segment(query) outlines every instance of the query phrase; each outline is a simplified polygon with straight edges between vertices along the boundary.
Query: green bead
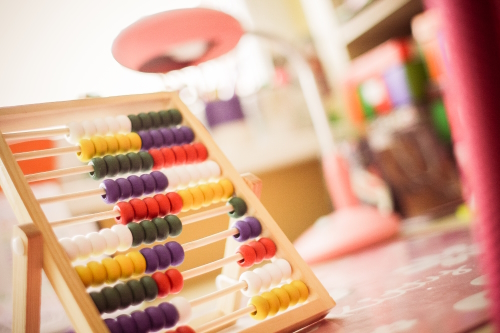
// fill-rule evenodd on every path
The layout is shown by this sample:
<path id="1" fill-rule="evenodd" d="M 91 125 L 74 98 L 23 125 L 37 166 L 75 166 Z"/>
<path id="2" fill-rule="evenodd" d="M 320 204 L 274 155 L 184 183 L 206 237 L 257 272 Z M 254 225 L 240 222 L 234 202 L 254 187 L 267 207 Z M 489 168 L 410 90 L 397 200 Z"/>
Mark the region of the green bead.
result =
<path id="1" fill-rule="evenodd" d="M 98 310 L 101 314 L 105 312 L 107 307 L 106 300 L 103 294 L 99 292 L 90 292 L 89 294 L 92 299 Z"/>
<path id="2" fill-rule="evenodd" d="M 115 156 L 111 155 L 107 155 L 103 157 L 104 162 L 106 163 L 107 171 L 107 177 L 113 177 L 119 174 L 120 166 L 118 159 Z"/>
<path id="3" fill-rule="evenodd" d="M 133 132 L 137 132 L 141 130 L 142 128 L 142 124 L 140 118 L 136 115 L 128 115 L 129 120 L 130 118 L 131 124 L 131 131 Z"/>
<path id="4" fill-rule="evenodd" d="M 163 127 L 167 127 L 171 126 L 173 122 L 172 118 L 171 113 L 165 110 L 161 110 L 163 111 L 159 111 L 158 113 L 161 118 L 162 124 Z"/>
<path id="5" fill-rule="evenodd" d="M 158 128 L 162 127 L 162 121 L 160 115 L 156 112 L 152 111 L 148 113 L 152 121 L 152 128 Z"/>
<path id="6" fill-rule="evenodd" d="M 132 291 L 128 285 L 124 283 L 120 283 L 116 285 L 112 288 L 116 289 L 120 296 L 120 305 L 119 309 L 124 309 L 128 307 L 132 304 L 133 300 L 133 295 Z"/>
<path id="7" fill-rule="evenodd" d="M 140 157 L 142 161 L 142 166 L 141 171 L 146 172 L 151 170 L 154 164 L 154 161 L 152 157 L 149 153 L 144 151 L 140 151 L 138 154 Z"/>
<path id="8" fill-rule="evenodd" d="M 145 299 L 146 301 L 150 301 L 155 300 L 158 294 L 158 287 L 155 280 L 149 276 L 145 276 L 140 279 L 140 281 L 144 288 L 146 296 Z"/>
<path id="9" fill-rule="evenodd" d="M 132 247 L 136 247 L 142 244 L 145 238 L 145 233 L 144 229 L 140 224 L 136 223 L 128 223 L 127 226 L 131 232 L 133 237 Z"/>
<path id="10" fill-rule="evenodd" d="M 142 167 L 142 160 L 140 156 L 136 153 L 132 152 L 128 153 L 125 155 L 129 158 L 131 166 L 130 171 L 132 173 L 136 173 L 141 171 Z"/>
<path id="11" fill-rule="evenodd" d="M 146 244 L 150 244 L 156 241 L 158 233 L 155 225 L 152 221 L 146 220 L 144 220 L 139 223 L 142 228 L 144 229 L 145 233 L 145 237 L 143 242 Z"/>
<path id="12" fill-rule="evenodd" d="M 169 215 L 165 217 L 165 219 L 169 226 L 170 232 L 169 236 L 172 237 L 176 237 L 181 234 L 183 226 L 181 220 L 175 215 Z"/>
<path id="13" fill-rule="evenodd" d="M 92 165 L 95 171 L 89 172 L 89 174 L 93 179 L 98 180 L 105 178 L 107 173 L 107 168 L 106 164 L 103 159 L 99 157 L 94 157 L 96 158 L 93 158 L 89 161 L 88 165 Z"/>
<path id="14" fill-rule="evenodd" d="M 121 303 L 120 299 L 120 295 L 117 290 L 111 287 L 104 287 L 101 291 L 106 300 L 106 311 L 104 312 L 110 313 L 115 311 L 119 308 Z"/>
<path id="15" fill-rule="evenodd" d="M 131 168 L 131 162 L 129 158 L 125 155 L 121 154 L 115 156 L 119 163 L 119 173 L 121 174 L 125 174 L 130 172 Z"/>
<path id="16" fill-rule="evenodd" d="M 170 113 L 172 120 L 172 125 L 180 125 L 183 119 L 183 118 L 179 110 L 175 109 L 171 109 L 167 111 Z"/>
<path id="17" fill-rule="evenodd" d="M 141 122 L 143 131 L 144 130 L 147 130 L 151 128 L 153 124 L 151 117 L 148 114 L 144 113 L 139 113 L 138 116 Z"/>
<path id="18" fill-rule="evenodd" d="M 162 241 L 166 239 L 169 235 L 170 230 L 168 222 L 163 218 L 156 218 L 151 221 L 155 224 L 157 231 L 157 241 Z"/>
<path id="19" fill-rule="evenodd" d="M 132 305 L 137 305 L 141 303 L 145 300 L 146 295 L 145 290 L 143 286 L 139 281 L 135 280 L 130 280 L 125 283 L 131 288 L 133 296 L 133 300 Z"/>
<path id="20" fill-rule="evenodd" d="M 233 206 L 233 211 L 229 212 L 228 214 L 233 218 L 237 218 L 241 217 L 245 214 L 247 210 L 247 206 L 245 202 L 245 201 L 240 198 L 236 197 L 232 197 L 227 203 Z"/>

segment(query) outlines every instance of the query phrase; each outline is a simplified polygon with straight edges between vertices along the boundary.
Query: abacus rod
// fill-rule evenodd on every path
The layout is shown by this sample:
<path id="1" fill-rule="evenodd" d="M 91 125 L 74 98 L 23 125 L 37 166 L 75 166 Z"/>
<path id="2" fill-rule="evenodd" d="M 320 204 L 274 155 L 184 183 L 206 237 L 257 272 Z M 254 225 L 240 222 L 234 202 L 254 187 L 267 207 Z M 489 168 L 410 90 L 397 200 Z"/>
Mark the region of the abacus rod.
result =
<path id="1" fill-rule="evenodd" d="M 25 177 L 28 182 L 32 182 L 50 179 L 79 174 L 89 173 L 94 171 L 94 167 L 91 165 L 85 165 L 81 166 L 63 169 L 55 170 L 44 172 L 26 175 Z"/>
<path id="2" fill-rule="evenodd" d="M 234 210 L 234 208 L 230 205 L 225 205 L 213 209 L 198 213 L 194 214 L 181 218 L 183 225 L 185 225 L 196 222 L 202 219 L 206 219 L 226 213 L 228 213 Z"/>
<path id="3" fill-rule="evenodd" d="M 202 304 L 208 302 L 240 290 L 245 289 L 249 286 L 248 285 L 244 280 L 226 288 L 221 289 L 206 295 L 200 297 L 191 301 L 190 302 L 191 307 L 194 307 Z"/>
<path id="4" fill-rule="evenodd" d="M 54 227 L 66 225 L 79 224 L 83 223 L 94 222 L 110 218 L 114 218 L 120 216 L 119 212 L 114 210 L 109 210 L 111 211 L 106 211 L 98 213 L 91 214 L 74 217 L 69 218 L 61 220 L 50 222 L 50 224 Z"/>
<path id="5" fill-rule="evenodd" d="M 106 193 L 105 189 L 101 188 L 97 188 L 97 189 L 88 190 L 66 194 L 56 195 L 57 196 L 46 197 L 38 199 L 39 204 L 45 204 L 57 202 L 67 201 L 91 196 L 96 195 L 106 195 Z"/>
<path id="6" fill-rule="evenodd" d="M 226 265 L 243 259 L 242 253 L 236 253 L 234 255 L 220 259 L 210 263 L 182 272 L 183 278 L 184 280 L 192 278 L 209 272 L 222 267 Z"/>
<path id="7" fill-rule="evenodd" d="M 246 307 L 238 310 L 234 312 L 211 321 L 202 325 L 194 330 L 198 333 L 208 332 L 213 330 L 220 326 L 232 321 L 239 319 L 239 318 L 256 311 L 256 309 L 254 305 L 251 304 Z"/>
<path id="8" fill-rule="evenodd" d="M 70 153 L 78 153 L 81 151 L 80 146 L 70 146 L 68 147 L 64 147 L 47 149 L 27 152 L 13 154 L 16 160 L 19 161 L 40 158 L 54 156 Z"/>
<path id="9" fill-rule="evenodd" d="M 21 131 L 4 133 L 3 135 L 5 140 L 11 140 L 30 139 L 37 138 L 54 136 L 63 135 L 70 135 L 68 127 L 62 127 L 60 128 L 47 129 L 37 130 Z"/>
<path id="10" fill-rule="evenodd" d="M 211 243 L 213 243 L 222 240 L 239 233 L 239 230 L 235 228 L 231 228 L 229 229 L 221 232 L 190 242 L 186 243 L 182 245 L 184 251 L 187 251 L 195 249 Z"/>

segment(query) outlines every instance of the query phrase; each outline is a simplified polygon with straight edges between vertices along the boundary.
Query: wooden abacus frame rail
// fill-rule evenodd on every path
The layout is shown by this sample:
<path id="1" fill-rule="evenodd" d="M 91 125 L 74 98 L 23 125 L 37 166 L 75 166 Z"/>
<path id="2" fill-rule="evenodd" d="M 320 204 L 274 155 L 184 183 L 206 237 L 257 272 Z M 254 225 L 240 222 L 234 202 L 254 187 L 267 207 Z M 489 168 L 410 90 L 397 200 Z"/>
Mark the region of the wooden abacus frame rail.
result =
<path id="1" fill-rule="evenodd" d="M 298 254 L 295 249 L 248 186 L 213 141 L 208 132 L 190 112 L 175 93 L 157 93 L 151 94 L 81 100 L 4 108 L 0 109 L 0 133 L 35 130 L 40 128 L 55 127 L 74 121 L 89 120 L 103 116 L 103 112 L 110 117 L 122 114 L 137 114 L 145 111 L 177 108 L 183 116 L 183 123 L 192 128 L 198 141 L 204 143 L 211 159 L 218 163 L 222 170 L 222 177 L 229 179 L 235 188 L 235 194 L 246 202 L 249 208 L 248 214 L 260 219 L 263 229 L 262 236 L 272 238 L 278 249 L 276 256 L 288 259 L 292 267 L 292 279 L 300 279 L 309 287 L 310 295 L 306 304 L 254 325 L 243 332 L 268 331 L 290 331 L 307 325 L 325 316 L 335 303 L 328 293 Z M 35 197 L 2 134 L 0 134 L 0 184 L 20 224 L 34 223 L 38 228 L 43 238 L 43 269 L 62 303 L 75 329 L 80 332 L 109 332 L 105 324 L 52 230 L 52 228 Z M 219 307 L 218 316 L 231 313 L 240 306 L 236 298 L 228 295 L 220 299 L 224 303 Z M 235 264 L 223 267 L 223 272 L 233 279 L 240 270 L 239 266 Z M 226 242 L 226 256 L 234 253 L 234 242 Z"/>

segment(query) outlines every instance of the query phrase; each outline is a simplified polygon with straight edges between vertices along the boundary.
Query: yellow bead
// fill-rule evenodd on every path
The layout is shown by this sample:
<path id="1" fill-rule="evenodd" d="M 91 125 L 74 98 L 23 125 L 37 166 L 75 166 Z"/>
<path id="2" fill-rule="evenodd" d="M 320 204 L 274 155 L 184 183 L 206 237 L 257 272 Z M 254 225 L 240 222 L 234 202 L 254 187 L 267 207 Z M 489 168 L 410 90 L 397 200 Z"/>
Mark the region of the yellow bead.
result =
<path id="1" fill-rule="evenodd" d="M 130 151 L 135 152 L 139 151 L 142 147 L 142 141 L 140 137 L 137 133 L 133 132 L 126 134 L 130 142 Z"/>
<path id="2" fill-rule="evenodd" d="M 105 140 L 107 145 L 107 154 L 116 154 L 118 150 L 119 145 L 117 139 L 113 136 L 109 136 L 109 135 L 104 137 Z"/>
<path id="3" fill-rule="evenodd" d="M 86 288 L 92 285 L 93 279 L 92 273 L 90 269 L 86 266 L 76 266 L 75 269 L 84 285 Z"/>
<path id="4" fill-rule="evenodd" d="M 227 200 L 232 196 L 234 192 L 234 188 L 232 183 L 227 179 L 221 179 L 219 182 L 223 189 L 223 194 L 222 198 L 225 202 Z"/>
<path id="5" fill-rule="evenodd" d="M 298 289 L 300 294 L 299 303 L 302 303 L 306 301 L 309 295 L 309 291 L 308 288 L 302 281 L 298 280 L 295 280 L 290 283 L 292 285 Z"/>
<path id="6" fill-rule="evenodd" d="M 122 134 L 116 134 L 114 135 L 117 140 L 118 144 L 118 152 L 123 153 L 129 152 L 131 148 L 131 144 L 130 139 L 126 136 Z"/>
<path id="7" fill-rule="evenodd" d="M 275 288 L 270 291 L 273 293 L 277 296 L 280 302 L 280 311 L 284 311 L 289 307 L 290 303 L 290 297 L 288 293 L 282 288 Z"/>
<path id="8" fill-rule="evenodd" d="M 193 198 L 193 202 L 192 207 L 193 210 L 197 210 L 201 208 L 203 204 L 204 200 L 204 196 L 203 193 L 199 187 L 193 187 L 195 188 L 190 188 L 189 191 L 191 194 Z"/>
<path id="9" fill-rule="evenodd" d="M 106 155 L 107 151 L 107 145 L 106 140 L 102 137 L 98 136 L 94 136 L 90 139 L 94 145 L 95 149 L 95 156 L 102 156 Z"/>
<path id="10" fill-rule="evenodd" d="M 276 294 L 275 294 L 271 292 L 265 292 L 260 295 L 260 296 L 267 300 L 269 304 L 269 311 L 268 315 L 270 316 L 274 316 L 280 309 L 280 301 Z"/>
<path id="11" fill-rule="evenodd" d="M 106 270 L 107 276 L 106 282 L 109 283 L 113 283 L 117 281 L 121 276 L 121 270 L 120 266 L 117 261 L 111 258 L 106 258 L 101 261 L 101 262 L 103 266 L 104 266 Z"/>
<path id="12" fill-rule="evenodd" d="M 250 300 L 248 304 L 254 305 L 256 309 L 256 311 L 251 313 L 250 315 L 253 319 L 258 320 L 264 320 L 268 315 L 270 310 L 270 306 L 267 300 L 264 298 L 260 296 L 253 296 Z"/>
<path id="13" fill-rule="evenodd" d="M 189 190 L 181 190 L 177 192 L 181 198 L 183 202 L 183 206 L 182 207 L 181 212 L 185 212 L 191 209 L 193 204 L 194 199 L 193 196 Z"/>
<path id="14" fill-rule="evenodd" d="M 140 252 L 136 251 L 132 251 L 126 254 L 126 256 L 130 258 L 132 261 L 134 265 L 134 275 L 140 275 L 144 273 L 146 269 L 146 261 L 144 257 Z"/>
<path id="15" fill-rule="evenodd" d="M 207 207 L 211 205 L 213 201 L 214 197 L 214 191 L 210 185 L 206 184 L 203 184 L 199 186 L 199 188 L 202 192 L 204 197 L 204 200 L 202 205 L 203 207 Z"/>
<path id="16" fill-rule="evenodd" d="M 282 288 L 288 293 L 288 294 L 290 298 L 290 306 L 295 306 L 298 302 L 300 298 L 300 293 L 298 289 L 294 286 L 290 284 L 286 284 L 281 287 Z"/>
<path id="17" fill-rule="evenodd" d="M 130 258 L 123 254 L 121 254 L 116 256 L 115 255 L 114 260 L 119 264 L 121 271 L 121 279 L 126 279 L 130 277 L 131 277 L 134 272 L 134 264 Z"/>
<path id="18" fill-rule="evenodd" d="M 79 139 L 80 152 L 77 152 L 77 157 L 83 162 L 87 162 L 91 160 L 95 155 L 95 149 L 94 145 L 90 140 L 86 139 L 81 139 L 80 141 Z"/>
<path id="19" fill-rule="evenodd" d="M 209 183 L 210 186 L 214 192 L 214 195 L 212 203 L 216 203 L 220 202 L 224 193 L 223 187 L 218 183 Z"/>
<path id="20" fill-rule="evenodd" d="M 88 263 L 87 262 L 87 266 L 90 270 L 92 274 L 93 279 L 92 286 L 97 286 L 101 285 L 106 281 L 107 277 L 106 269 L 105 268 L 101 263 L 93 261 L 92 261 Z"/>

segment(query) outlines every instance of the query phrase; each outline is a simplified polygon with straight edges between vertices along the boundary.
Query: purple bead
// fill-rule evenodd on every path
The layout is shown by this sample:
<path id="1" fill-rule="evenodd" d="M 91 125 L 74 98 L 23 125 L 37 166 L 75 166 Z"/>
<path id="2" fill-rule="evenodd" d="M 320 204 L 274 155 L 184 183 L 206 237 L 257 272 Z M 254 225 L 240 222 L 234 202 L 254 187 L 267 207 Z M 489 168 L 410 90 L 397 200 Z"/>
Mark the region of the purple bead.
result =
<path id="1" fill-rule="evenodd" d="M 154 171 L 149 174 L 154 178 L 156 185 L 156 189 L 155 191 L 159 193 L 165 191 L 168 186 L 168 180 L 166 176 L 166 175 L 159 171 Z"/>
<path id="2" fill-rule="evenodd" d="M 174 144 L 175 142 L 174 134 L 171 128 L 160 128 L 159 130 L 163 137 L 164 146 L 170 146 Z"/>
<path id="3" fill-rule="evenodd" d="M 144 185 L 144 195 L 148 195 L 155 192 L 156 189 L 156 185 L 155 178 L 149 174 L 142 174 L 140 177 Z"/>
<path id="4" fill-rule="evenodd" d="M 138 134 L 140 137 L 142 142 L 142 146 L 141 150 L 149 150 L 153 145 L 153 139 L 149 131 L 139 131 Z"/>
<path id="5" fill-rule="evenodd" d="M 135 311 L 130 314 L 131 316 L 134 320 L 138 329 L 138 333 L 146 333 L 151 331 L 151 322 L 148 315 L 143 311 Z"/>
<path id="6" fill-rule="evenodd" d="M 104 202 L 108 204 L 112 204 L 117 202 L 121 195 L 119 186 L 116 181 L 110 179 L 106 179 L 98 186 L 101 188 L 105 190 L 106 194 L 102 195 Z"/>
<path id="7" fill-rule="evenodd" d="M 163 270 L 169 267 L 172 261 L 171 254 L 168 248 L 162 245 L 157 245 L 152 248 L 155 252 L 159 260 L 158 268 L 159 270 Z"/>
<path id="8" fill-rule="evenodd" d="M 159 259 L 155 251 L 154 251 L 150 248 L 144 248 L 140 250 L 141 253 L 144 257 L 146 261 L 146 268 L 145 272 L 147 273 L 151 273 L 155 272 L 158 268 L 159 263 Z"/>
<path id="9" fill-rule="evenodd" d="M 175 266 L 179 266 L 184 260 L 185 255 L 182 246 L 178 243 L 174 241 L 173 242 L 169 242 L 164 245 L 167 247 L 171 254 L 171 265 L 175 267 Z"/>
<path id="10" fill-rule="evenodd" d="M 125 200 L 131 197 L 132 195 L 132 186 L 131 182 L 127 179 L 123 178 L 120 178 L 116 179 L 116 183 L 117 183 L 120 189 L 120 196 L 119 200 Z"/>
<path id="11" fill-rule="evenodd" d="M 259 220 L 253 217 L 249 216 L 248 216 L 243 219 L 243 221 L 244 221 L 249 225 L 251 230 L 250 237 L 251 238 L 255 238 L 259 236 L 261 234 L 262 230 L 261 224 Z"/>
<path id="12" fill-rule="evenodd" d="M 164 144 L 163 136 L 159 130 L 149 130 L 150 134 L 153 140 L 153 147 L 159 148 L 163 146 Z"/>
<path id="13" fill-rule="evenodd" d="M 191 143 L 194 139 L 194 133 L 190 127 L 185 126 L 181 126 L 180 129 L 183 133 L 184 137 L 184 143 Z"/>
<path id="14" fill-rule="evenodd" d="M 104 321 L 108 328 L 111 333 L 123 333 L 123 332 L 120 325 L 116 320 L 111 318 L 106 318 L 108 319 L 104 319 Z"/>
<path id="15" fill-rule="evenodd" d="M 116 320 L 119 324 L 121 327 L 123 333 L 138 333 L 138 329 L 136 324 L 134 320 L 131 316 L 124 314 L 117 317 Z"/>
<path id="16" fill-rule="evenodd" d="M 234 235 L 233 234 L 234 239 L 238 241 L 239 242 L 243 242 L 249 239 L 251 234 L 251 229 L 249 224 L 242 220 L 238 220 L 237 222 L 232 225 L 232 227 L 238 229 L 239 233 L 240 234 Z"/>
<path id="17" fill-rule="evenodd" d="M 131 195 L 133 198 L 140 197 L 144 194 L 144 182 L 139 177 L 135 175 L 132 175 L 126 178 L 131 183 L 132 187 L 132 195 Z"/>
<path id="18" fill-rule="evenodd" d="M 151 329 L 152 331 L 156 331 L 161 329 L 164 328 L 165 324 L 165 316 L 162 310 L 161 311 L 158 307 L 152 306 L 153 307 L 149 307 L 144 310 L 149 317 L 150 319 L 151 325 Z"/>
<path id="19" fill-rule="evenodd" d="M 185 140 L 183 131 L 179 128 L 172 128 L 172 129 L 174 136 L 174 144 L 179 145 L 183 144 L 183 143 Z"/>
<path id="20" fill-rule="evenodd" d="M 165 324 L 164 328 L 170 328 L 175 326 L 179 320 L 179 315 L 178 311 L 175 307 L 175 306 L 170 303 L 166 302 L 164 302 L 160 304 L 159 303 L 158 308 L 162 310 L 165 316 Z"/>

